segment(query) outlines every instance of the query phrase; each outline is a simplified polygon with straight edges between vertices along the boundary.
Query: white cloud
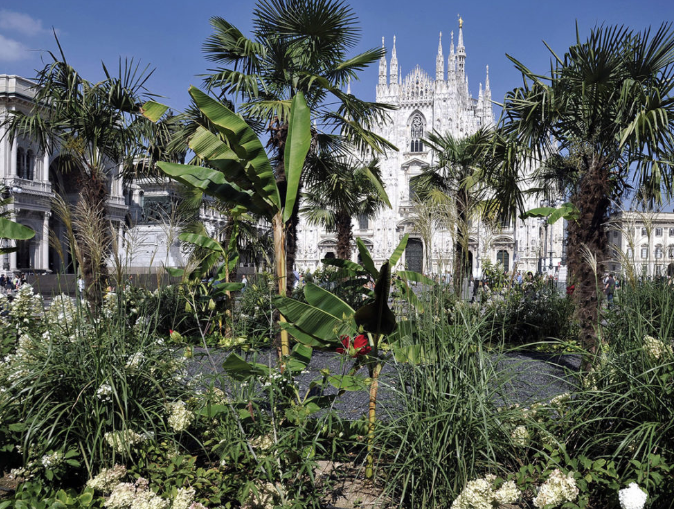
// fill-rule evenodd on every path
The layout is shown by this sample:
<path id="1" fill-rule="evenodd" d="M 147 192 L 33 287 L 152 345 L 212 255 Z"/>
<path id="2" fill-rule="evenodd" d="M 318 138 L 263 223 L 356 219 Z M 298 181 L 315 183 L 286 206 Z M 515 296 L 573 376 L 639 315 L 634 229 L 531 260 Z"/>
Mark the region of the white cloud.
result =
<path id="1" fill-rule="evenodd" d="M 36 36 L 49 31 L 43 28 L 41 20 L 33 18 L 29 15 L 5 9 L 0 9 L 0 28 L 20 33 L 27 36 Z"/>
<path id="2" fill-rule="evenodd" d="M 20 42 L 7 38 L 0 34 L 0 61 L 9 62 L 17 61 L 25 59 L 29 57 L 29 50 L 25 45 Z"/>

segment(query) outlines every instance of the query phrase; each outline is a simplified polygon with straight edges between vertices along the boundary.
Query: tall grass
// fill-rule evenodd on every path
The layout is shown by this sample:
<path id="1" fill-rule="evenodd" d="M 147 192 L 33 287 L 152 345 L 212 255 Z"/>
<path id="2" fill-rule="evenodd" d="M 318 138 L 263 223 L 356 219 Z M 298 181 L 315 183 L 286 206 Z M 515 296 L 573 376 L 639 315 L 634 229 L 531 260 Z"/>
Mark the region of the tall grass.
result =
<path id="1" fill-rule="evenodd" d="M 468 482 L 486 470 L 498 471 L 498 464 L 514 456 L 508 427 L 504 425 L 508 411 L 499 412 L 495 402 L 502 399 L 502 389 L 507 379 L 495 370 L 495 355 L 484 351 L 480 329 L 485 325 L 461 302 L 449 310 L 437 305 L 441 292 L 431 296 L 428 302 L 433 313 L 424 313 L 418 320 L 422 349 L 421 362 L 415 365 L 398 366 L 396 377 L 390 387 L 396 396 L 393 411 L 385 418 L 380 430 L 380 445 L 382 450 L 381 469 L 392 497 L 408 507 L 447 508 Z"/>

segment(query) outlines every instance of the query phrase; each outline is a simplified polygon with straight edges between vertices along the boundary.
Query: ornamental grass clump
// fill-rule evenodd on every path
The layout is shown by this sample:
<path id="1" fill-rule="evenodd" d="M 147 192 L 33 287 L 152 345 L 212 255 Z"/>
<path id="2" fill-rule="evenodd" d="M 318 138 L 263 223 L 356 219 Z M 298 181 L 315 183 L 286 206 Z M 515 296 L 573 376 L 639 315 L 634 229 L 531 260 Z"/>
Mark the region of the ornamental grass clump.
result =
<path id="1" fill-rule="evenodd" d="M 192 392 L 184 378 L 183 367 L 172 350 L 158 345 L 148 320 L 129 325 L 125 299 L 118 294 L 116 312 L 110 315 L 94 312 L 66 297 L 57 298 L 38 320 L 34 319 L 24 328 L 23 316 L 35 307 L 35 299 L 28 290 L 24 290 L 23 303 L 11 310 L 5 321 L 17 327 L 17 338 L 0 364 L 0 423 L 13 423 L 11 428 L 0 427 L 0 436 L 4 444 L 0 456 L 0 467 L 30 467 L 45 455 L 57 452 L 76 455 L 69 456 L 71 476 L 86 478 L 111 465 L 122 456 L 128 459 L 136 448 L 155 439 L 171 443 L 179 439 L 169 422 L 165 409 L 166 403 L 187 400 Z"/>

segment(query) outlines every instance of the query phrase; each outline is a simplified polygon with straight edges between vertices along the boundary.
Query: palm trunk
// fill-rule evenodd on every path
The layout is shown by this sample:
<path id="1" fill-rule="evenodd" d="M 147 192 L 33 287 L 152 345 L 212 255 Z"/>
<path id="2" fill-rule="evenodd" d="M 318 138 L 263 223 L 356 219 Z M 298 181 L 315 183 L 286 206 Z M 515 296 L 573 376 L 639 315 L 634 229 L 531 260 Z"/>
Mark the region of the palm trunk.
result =
<path id="1" fill-rule="evenodd" d="M 466 240 L 469 234 L 466 216 L 467 216 L 465 208 L 461 202 L 462 197 L 457 199 L 456 205 L 457 207 L 457 237 L 455 242 L 454 279 L 455 292 L 457 297 L 461 297 L 463 288 L 463 282 L 468 272 L 468 258 L 466 250 Z"/>
<path id="2" fill-rule="evenodd" d="M 342 211 L 336 212 L 337 252 L 337 258 L 347 260 L 351 259 L 352 222 L 351 216 Z"/>
<path id="3" fill-rule="evenodd" d="M 77 234 L 80 252 L 82 257 L 81 264 L 82 275 L 85 281 L 87 299 L 97 307 L 102 301 L 103 290 L 108 276 L 107 257 L 109 250 L 110 233 L 107 229 L 107 200 L 108 196 L 107 185 L 107 180 L 104 174 L 95 168 L 91 168 L 89 175 L 82 175 L 82 198 L 86 203 L 91 211 L 95 213 L 95 217 L 99 217 L 105 225 L 103 229 L 103 245 L 97 245 L 89 239 L 84 239 Z"/>
<path id="4" fill-rule="evenodd" d="M 597 349 L 597 332 L 600 302 L 599 295 L 601 277 L 604 271 L 607 258 L 607 237 L 604 226 L 608 219 L 610 188 L 608 167 L 603 160 L 595 157 L 589 164 L 589 170 L 581 181 L 576 200 L 581 215 L 577 222 L 569 222 L 568 235 L 568 249 L 569 269 L 576 287 L 574 294 L 577 306 L 577 315 L 580 322 L 580 340 L 583 347 L 589 355 L 584 362 L 584 369 L 591 367 L 591 360 Z M 597 261 L 595 268 L 583 257 L 585 247 L 595 256 Z"/>

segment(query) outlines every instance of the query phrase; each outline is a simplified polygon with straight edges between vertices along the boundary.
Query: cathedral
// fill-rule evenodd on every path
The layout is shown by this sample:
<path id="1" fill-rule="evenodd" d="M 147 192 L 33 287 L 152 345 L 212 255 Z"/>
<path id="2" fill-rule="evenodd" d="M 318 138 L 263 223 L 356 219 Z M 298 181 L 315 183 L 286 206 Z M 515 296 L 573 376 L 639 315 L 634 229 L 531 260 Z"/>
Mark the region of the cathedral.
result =
<path id="1" fill-rule="evenodd" d="M 396 39 L 394 35 L 391 50 L 380 60 L 376 100 L 396 106 L 387 123 L 379 126 L 375 131 L 398 147 L 398 151 L 388 151 L 380 161 L 382 175 L 392 207 L 381 210 L 375 218 L 354 218 L 353 234 L 368 246 L 377 264 L 384 263 L 405 233 L 410 235 L 407 247 L 398 267 L 428 274 L 451 273 L 455 230 L 450 227 L 434 226 L 431 232 L 424 233 L 415 219 L 417 208 L 410 179 L 435 164 L 435 154 L 424 143 L 424 138 L 433 131 L 459 138 L 475 133 L 481 127 L 495 124 L 491 98 L 489 69 L 486 65 L 484 86 L 480 83 L 477 99 L 471 94 L 465 69 L 467 54 L 464 44 L 463 21 L 459 19 L 457 43 L 451 32 L 448 56 L 444 55 L 442 33 L 437 48 L 435 79 L 417 65 L 404 78 L 396 54 Z M 563 251 L 564 227 L 562 220 L 546 227 L 540 219 L 532 219 L 503 222 L 498 228 L 481 223 L 472 224 L 469 234 L 469 255 L 473 277 L 481 278 L 483 263 L 501 264 L 505 270 L 539 271 L 564 276 L 565 255 Z M 295 266 L 300 270 L 312 270 L 320 265 L 320 259 L 335 256 L 336 235 L 301 221 L 298 233 L 298 251 Z M 533 197 L 526 209 L 543 206 Z M 358 251 L 353 248 L 353 260 L 357 261 Z"/>

